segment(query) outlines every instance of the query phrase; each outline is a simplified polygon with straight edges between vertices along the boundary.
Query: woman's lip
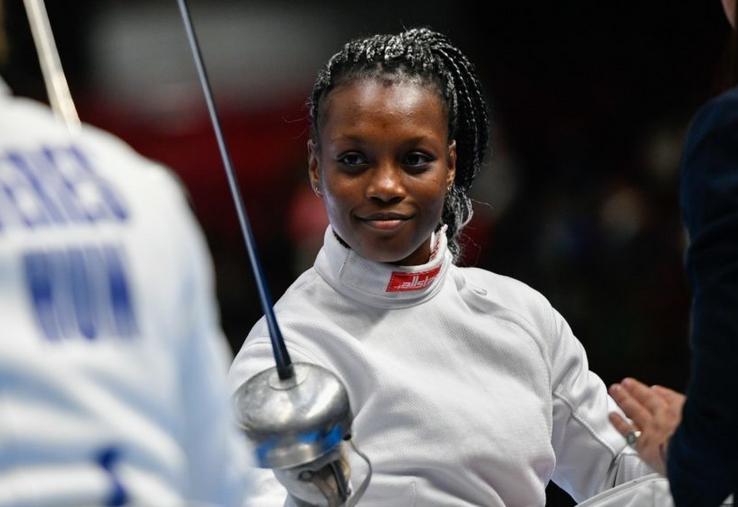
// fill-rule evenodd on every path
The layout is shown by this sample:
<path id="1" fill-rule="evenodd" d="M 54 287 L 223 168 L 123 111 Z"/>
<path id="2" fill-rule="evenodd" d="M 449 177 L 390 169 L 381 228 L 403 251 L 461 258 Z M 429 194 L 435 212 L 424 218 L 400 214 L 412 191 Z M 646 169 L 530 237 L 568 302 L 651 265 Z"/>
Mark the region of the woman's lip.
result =
<path id="1" fill-rule="evenodd" d="M 364 218 L 360 221 L 367 226 L 373 229 L 383 231 L 393 231 L 400 228 L 406 222 L 410 219 L 408 218 L 391 218 L 382 218 L 368 219 Z"/>
<path id="2" fill-rule="evenodd" d="M 390 220 L 407 220 L 413 217 L 409 214 L 404 214 L 393 212 L 382 212 L 363 216 L 359 215 L 356 217 L 362 220 L 367 221 Z"/>

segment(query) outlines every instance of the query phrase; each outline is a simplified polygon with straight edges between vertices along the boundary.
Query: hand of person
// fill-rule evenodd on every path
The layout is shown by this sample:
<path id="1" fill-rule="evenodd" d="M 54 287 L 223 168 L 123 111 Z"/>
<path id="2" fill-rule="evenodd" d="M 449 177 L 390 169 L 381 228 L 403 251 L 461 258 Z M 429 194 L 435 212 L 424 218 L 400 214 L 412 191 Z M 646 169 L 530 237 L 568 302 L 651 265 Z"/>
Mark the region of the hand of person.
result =
<path id="1" fill-rule="evenodd" d="M 681 420 L 682 408 L 686 399 L 684 395 L 667 388 L 655 385 L 650 387 L 633 378 L 626 378 L 622 382 L 614 384 L 609 388 L 609 393 L 631 422 L 614 412 L 610 413 L 609 418 L 611 422 L 637 452 L 643 460 L 658 472 L 665 475 L 666 461 L 666 451 L 669 439 L 676 429 Z"/>

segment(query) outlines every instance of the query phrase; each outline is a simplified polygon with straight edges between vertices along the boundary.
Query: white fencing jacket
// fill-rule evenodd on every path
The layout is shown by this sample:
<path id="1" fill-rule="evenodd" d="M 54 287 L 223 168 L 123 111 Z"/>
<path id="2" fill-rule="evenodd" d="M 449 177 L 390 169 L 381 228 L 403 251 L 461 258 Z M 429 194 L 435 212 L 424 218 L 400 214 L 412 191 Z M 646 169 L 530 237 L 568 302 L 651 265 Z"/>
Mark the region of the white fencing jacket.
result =
<path id="1" fill-rule="evenodd" d="M 373 479 L 360 506 L 544 506 L 546 483 L 553 480 L 580 501 L 608 488 L 652 471 L 626 445 L 624 439 L 608 422 L 608 412 L 616 408 L 601 380 L 589 370 L 585 351 L 564 320 L 542 295 L 520 282 L 479 269 L 454 266 L 443 234 L 439 234 L 433 258 L 423 266 L 401 267 L 368 261 L 340 244 L 329 227 L 314 267 L 297 279 L 276 305 L 276 313 L 293 360 L 317 363 L 337 373 L 347 387 L 355 418 L 352 432 L 357 445 L 368 454 L 374 468 Z M 257 372 L 273 365 L 266 327 L 263 318 L 252 330 L 231 367 L 230 380 L 233 391 Z M 248 506 L 282 505 L 286 494 L 267 470 Z"/>
<path id="2" fill-rule="evenodd" d="M 181 506 L 236 506 L 241 504 L 249 459 L 245 444 L 233 423 L 226 380 L 229 357 L 226 343 L 218 327 L 210 263 L 206 245 L 176 181 L 164 169 L 139 156 L 119 140 L 87 125 L 73 134 L 41 104 L 12 97 L 0 81 L 0 507 L 129 505 L 158 507 Z"/>

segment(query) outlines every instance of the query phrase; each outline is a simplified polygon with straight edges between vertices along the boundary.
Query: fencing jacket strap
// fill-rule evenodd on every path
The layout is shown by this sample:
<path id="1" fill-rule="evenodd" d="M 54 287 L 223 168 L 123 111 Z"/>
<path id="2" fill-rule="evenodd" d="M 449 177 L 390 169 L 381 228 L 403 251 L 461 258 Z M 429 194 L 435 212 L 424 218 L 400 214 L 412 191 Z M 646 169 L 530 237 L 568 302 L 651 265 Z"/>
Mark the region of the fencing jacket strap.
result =
<path id="1" fill-rule="evenodd" d="M 362 257 L 349 248 L 343 245 L 329 226 L 325 232 L 324 245 L 315 262 L 315 269 L 330 286 L 343 295 L 378 308 L 396 309 L 415 305 L 430 299 L 440 290 L 449 268 L 452 264 L 452 257 L 447 248 L 445 226 L 433 235 L 431 257 L 427 263 L 416 266 L 399 266 L 391 264 L 373 262 Z"/>

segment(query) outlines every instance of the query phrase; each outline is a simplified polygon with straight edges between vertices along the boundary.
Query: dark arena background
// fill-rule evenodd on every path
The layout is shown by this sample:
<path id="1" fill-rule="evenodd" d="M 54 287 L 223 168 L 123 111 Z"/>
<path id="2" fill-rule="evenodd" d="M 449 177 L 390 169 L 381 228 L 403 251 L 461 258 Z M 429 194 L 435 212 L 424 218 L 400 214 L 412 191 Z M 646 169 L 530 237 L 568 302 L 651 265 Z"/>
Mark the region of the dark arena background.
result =
<path id="1" fill-rule="evenodd" d="M 306 171 L 307 97 L 318 69 L 347 38 L 423 25 L 445 32 L 475 61 L 492 107 L 492 157 L 475 185 L 476 216 L 468 227 L 464 262 L 514 277 L 541 291 L 565 317 L 588 351 L 591 367 L 608 385 L 628 375 L 683 391 L 688 378 L 689 295 L 682 264 L 686 238 L 681 225 L 678 203 L 680 149 L 689 120 L 701 103 L 721 89 L 719 77 L 729 30 L 718 0 L 596 2 L 346 1 L 192 1 L 192 8 L 218 105 L 274 299 L 309 265 L 320 245 L 327 217 L 308 187 Z M 261 313 L 250 269 L 175 2 L 91 0 L 68 2 L 50 0 L 46 3 L 81 119 L 117 134 L 143 154 L 170 166 L 182 179 L 208 239 L 215 264 L 223 328 L 235 350 Z M 6 35 L 0 42 L 0 71 L 16 94 L 44 100 L 46 96 L 21 0 L 4 2 Z M 569 498 L 551 485 L 547 506 L 573 505 Z"/>

